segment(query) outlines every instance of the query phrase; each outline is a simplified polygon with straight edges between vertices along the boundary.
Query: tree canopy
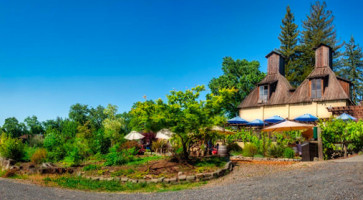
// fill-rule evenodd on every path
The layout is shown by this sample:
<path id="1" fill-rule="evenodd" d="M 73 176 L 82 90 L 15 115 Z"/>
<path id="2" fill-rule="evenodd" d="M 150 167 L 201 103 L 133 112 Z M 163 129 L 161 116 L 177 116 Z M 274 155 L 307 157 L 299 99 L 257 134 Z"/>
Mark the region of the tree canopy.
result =
<path id="1" fill-rule="evenodd" d="M 235 95 L 230 101 L 224 102 L 222 109 L 227 113 L 228 117 L 233 117 L 237 115 L 238 111 L 237 107 L 246 96 L 255 88 L 256 84 L 264 78 L 265 74 L 259 70 L 260 65 L 258 61 L 247 61 L 246 59 L 240 60 L 234 60 L 230 57 L 226 57 L 223 59 L 222 68 L 223 74 L 217 78 L 213 78 L 209 83 L 209 87 L 212 93 L 218 95 L 220 90 L 224 88 L 231 89 L 233 88 L 238 90 Z"/>

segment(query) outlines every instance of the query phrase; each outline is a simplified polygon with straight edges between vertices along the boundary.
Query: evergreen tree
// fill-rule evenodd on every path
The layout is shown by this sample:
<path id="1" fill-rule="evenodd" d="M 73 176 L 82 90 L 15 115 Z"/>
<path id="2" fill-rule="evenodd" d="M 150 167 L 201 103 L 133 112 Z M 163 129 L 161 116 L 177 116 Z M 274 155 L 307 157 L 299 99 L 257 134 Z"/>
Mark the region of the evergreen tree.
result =
<path id="1" fill-rule="evenodd" d="M 297 45 L 299 32 L 298 29 L 298 25 L 294 23 L 295 19 L 293 14 L 289 6 L 287 6 L 285 16 L 282 21 L 282 25 L 279 27 L 281 28 L 281 32 L 278 37 L 281 43 L 279 51 L 284 57 L 285 59 L 285 75 L 292 85 L 297 86 L 300 82 L 296 79 L 301 75 L 299 69 L 300 69 L 296 63 L 297 56 Z"/>
<path id="2" fill-rule="evenodd" d="M 300 65 L 302 69 L 300 70 L 303 72 L 301 77 L 298 77 L 299 82 L 302 82 L 306 77 L 313 69 L 315 64 L 315 54 L 313 48 L 318 46 L 319 44 L 323 43 L 330 46 L 335 53 L 333 58 L 334 60 L 334 65 L 338 65 L 340 55 L 339 50 L 344 44 L 338 44 L 335 27 L 333 23 L 334 17 L 331 10 L 327 10 L 327 6 L 325 2 L 322 3 L 316 0 L 315 4 L 311 5 L 310 13 L 305 21 L 303 21 L 303 29 L 302 33 L 300 50 L 302 54 L 299 58 L 298 65 Z"/>
<path id="3" fill-rule="evenodd" d="M 353 87 L 351 91 L 351 97 L 353 102 L 357 103 L 362 100 L 363 94 L 363 53 L 361 47 L 357 44 L 356 44 L 354 39 L 352 35 L 349 43 L 345 44 L 345 50 L 343 54 L 342 65 L 338 68 L 337 69 L 337 74 L 342 77 L 352 81 L 353 85 Z"/>

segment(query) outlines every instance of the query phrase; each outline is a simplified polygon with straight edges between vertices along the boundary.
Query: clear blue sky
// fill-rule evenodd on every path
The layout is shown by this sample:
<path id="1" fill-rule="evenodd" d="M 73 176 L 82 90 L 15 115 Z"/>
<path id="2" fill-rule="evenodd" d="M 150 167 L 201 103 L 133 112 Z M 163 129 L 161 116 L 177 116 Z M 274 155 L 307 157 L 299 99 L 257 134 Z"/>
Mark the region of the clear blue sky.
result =
<path id="1" fill-rule="evenodd" d="M 262 70 L 266 72 L 266 61 L 264 56 L 272 50 L 279 47 L 278 37 L 281 21 L 285 13 L 285 8 L 289 4 L 296 17 L 296 22 L 300 25 L 308 13 L 311 1 L 273 1 L 269 0 L 249 1 L 219 1 L 176 0 L 162 1 L 156 0 L 82 1 L 50 0 L 38 1 L 34 0 L 30 1 L 2 0 L 0 7 L 0 124 L 8 117 L 16 116 L 21 122 L 26 116 L 35 115 L 41 120 L 52 119 L 58 116 L 67 117 L 70 105 L 77 103 L 87 104 L 92 106 L 112 104 L 118 105 L 120 112 L 129 110 L 134 102 L 143 100 L 144 94 L 149 99 L 163 98 L 172 89 L 182 90 L 201 84 L 207 85 L 210 79 L 221 75 L 221 64 L 223 56 L 231 56 L 235 59 L 260 60 Z M 357 42 L 363 44 L 363 14 L 361 1 L 336 1 L 327 1 L 328 9 L 333 10 L 338 37 L 342 40 L 348 40 L 353 33 Z"/>

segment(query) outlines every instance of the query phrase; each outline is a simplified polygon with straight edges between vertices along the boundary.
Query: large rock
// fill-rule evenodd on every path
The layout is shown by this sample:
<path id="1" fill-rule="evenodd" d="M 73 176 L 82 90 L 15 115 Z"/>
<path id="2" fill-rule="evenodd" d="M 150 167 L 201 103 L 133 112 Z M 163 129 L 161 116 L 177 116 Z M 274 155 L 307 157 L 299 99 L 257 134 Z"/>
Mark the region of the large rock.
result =
<path id="1" fill-rule="evenodd" d="M 179 177 L 178 175 L 178 180 L 181 181 L 185 181 L 187 177 L 186 175 L 180 175 Z"/>
<path id="2" fill-rule="evenodd" d="M 196 177 L 195 175 L 190 175 L 192 176 L 186 176 L 186 180 L 189 181 L 193 181 L 197 178 Z"/>

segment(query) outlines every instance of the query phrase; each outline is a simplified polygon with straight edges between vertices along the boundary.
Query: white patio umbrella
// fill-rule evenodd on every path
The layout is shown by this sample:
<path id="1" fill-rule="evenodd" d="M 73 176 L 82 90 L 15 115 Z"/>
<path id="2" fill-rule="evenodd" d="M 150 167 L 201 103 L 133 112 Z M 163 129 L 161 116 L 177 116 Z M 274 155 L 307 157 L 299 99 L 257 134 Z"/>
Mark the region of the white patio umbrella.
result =
<path id="1" fill-rule="evenodd" d="M 275 125 L 273 125 L 263 129 L 262 131 L 267 132 L 274 132 L 285 131 L 302 130 L 310 129 L 310 128 L 314 127 L 313 125 L 300 123 L 286 120 L 286 121 L 280 123 Z"/>
<path id="2" fill-rule="evenodd" d="M 157 132 L 156 138 L 161 139 L 165 139 L 167 140 L 171 138 L 174 133 L 172 132 L 168 129 L 161 129 L 161 130 Z"/>
<path id="3" fill-rule="evenodd" d="M 138 140 L 144 138 L 144 136 L 138 132 L 136 131 L 132 131 L 124 137 L 125 139 L 130 140 Z"/>

